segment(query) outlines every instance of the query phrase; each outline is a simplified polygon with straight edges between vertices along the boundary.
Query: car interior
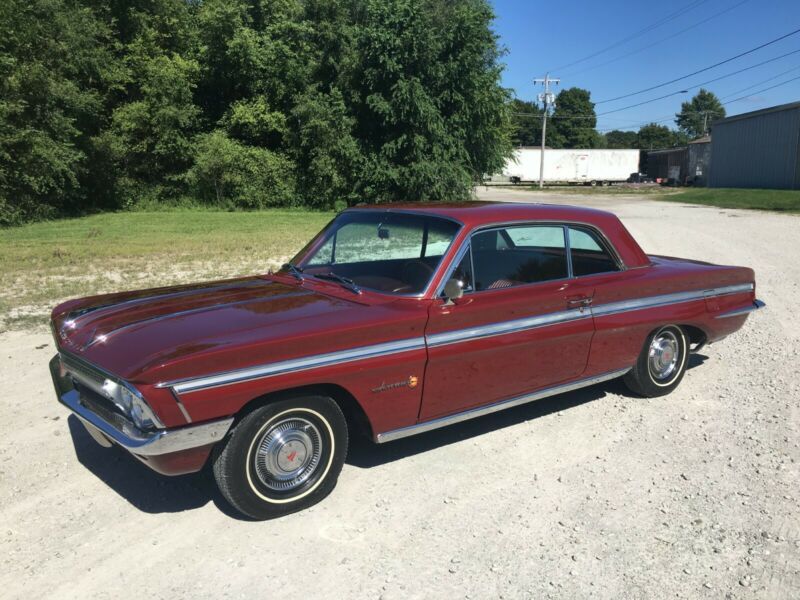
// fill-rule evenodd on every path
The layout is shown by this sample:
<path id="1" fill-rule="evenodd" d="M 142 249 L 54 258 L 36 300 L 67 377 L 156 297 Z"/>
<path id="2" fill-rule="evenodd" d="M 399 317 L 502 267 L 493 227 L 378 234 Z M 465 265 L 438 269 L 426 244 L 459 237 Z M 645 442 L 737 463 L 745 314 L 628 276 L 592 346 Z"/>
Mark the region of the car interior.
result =
<path id="1" fill-rule="evenodd" d="M 471 255 L 467 254 L 452 276 L 464 282 L 464 291 L 497 289 L 532 283 L 561 279 L 568 277 L 566 250 L 563 244 L 536 245 L 516 244 L 508 229 L 495 229 L 473 235 L 471 241 Z M 618 265 L 593 232 L 576 228 L 570 228 L 571 256 L 574 276 L 583 276 L 620 270 Z"/>

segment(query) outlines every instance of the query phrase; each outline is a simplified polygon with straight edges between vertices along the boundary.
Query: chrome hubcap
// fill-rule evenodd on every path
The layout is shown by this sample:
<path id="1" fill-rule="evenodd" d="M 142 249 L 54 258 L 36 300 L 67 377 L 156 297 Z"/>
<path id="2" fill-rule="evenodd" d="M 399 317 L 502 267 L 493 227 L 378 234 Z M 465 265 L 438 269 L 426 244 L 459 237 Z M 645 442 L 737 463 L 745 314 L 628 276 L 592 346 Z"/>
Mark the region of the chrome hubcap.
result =
<path id="1" fill-rule="evenodd" d="M 256 446 L 254 459 L 256 471 L 261 482 L 270 489 L 281 491 L 288 491 L 301 485 L 310 478 L 319 464 L 321 451 L 321 437 L 315 425 L 306 419 L 294 417 L 277 422 L 268 429 Z"/>
<path id="2" fill-rule="evenodd" d="M 662 331 L 657 334 L 650 345 L 648 365 L 650 373 L 655 380 L 662 381 L 671 377 L 675 372 L 678 367 L 678 363 L 680 356 L 680 346 L 677 336 L 671 331 Z"/>

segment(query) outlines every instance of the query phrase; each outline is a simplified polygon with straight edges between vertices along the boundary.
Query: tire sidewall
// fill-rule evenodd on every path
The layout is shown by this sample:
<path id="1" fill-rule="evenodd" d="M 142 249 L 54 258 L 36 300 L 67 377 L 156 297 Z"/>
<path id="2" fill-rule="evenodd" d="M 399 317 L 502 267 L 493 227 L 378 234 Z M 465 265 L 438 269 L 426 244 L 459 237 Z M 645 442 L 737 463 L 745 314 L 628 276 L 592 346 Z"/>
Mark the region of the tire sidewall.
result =
<path id="1" fill-rule="evenodd" d="M 257 519 L 268 519 L 291 513 L 315 504 L 329 494 L 335 485 L 346 455 L 348 440 L 346 421 L 338 405 L 329 398 L 322 396 L 303 396 L 274 402 L 253 410 L 236 425 L 223 449 L 215 456 L 215 473 L 219 470 L 227 482 L 223 493 L 233 506 L 250 517 Z M 259 441 L 272 425 L 293 415 L 312 421 L 319 430 L 323 451 L 320 463 L 312 476 L 293 493 L 287 495 L 268 488 L 260 481 L 254 467 L 253 455 Z"/>
<path id="2" fill-rule="evenodd" d="M 671 392 L 679 385 L 685 374 L 687 368 L 689 352 L 688 342 L 685 333 L 680 326 L 672 325 L 666 325 L 656 330 L 649 336 L 639 359 L 637 367 L 642 388 L 646 395 L 652 397 L 665 395 Z M 679 343 L 680 363 L 673 376 L 665 382 L 657 381 L 650 372 L 649 363 L 649 350 L 654 339 L 665 330 L 674 333 Z"/>

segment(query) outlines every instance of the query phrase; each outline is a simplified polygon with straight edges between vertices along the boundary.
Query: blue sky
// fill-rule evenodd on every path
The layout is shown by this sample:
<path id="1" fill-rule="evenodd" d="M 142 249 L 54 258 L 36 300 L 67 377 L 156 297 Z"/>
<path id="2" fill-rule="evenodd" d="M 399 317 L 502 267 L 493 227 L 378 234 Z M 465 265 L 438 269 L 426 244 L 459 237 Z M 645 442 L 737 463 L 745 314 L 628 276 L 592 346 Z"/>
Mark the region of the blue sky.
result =
<path id="1" fill-rule="evenodd" d="M 548 72 L 563 81 L 555 90 L 575 86 L 590 90 L 594 102 L 602 101 L 660 84 L 729 58 L 800 28 L 800 0 L 680 0 L 657 3 L 623 0 L 578 0 L 554 2 L 515 0 L 493 0 L 496 16 L 495 29 L 507 51 L 503 84 L 514 89 L 518 98 L 533 101 L 541 90 L 531 80 Z M 616 101 L 599 103 L 595 108 L 598 114 L 675 92 L 689 91 L 640 106 L 598 117 L 598 129 L 636 129 L 645 122 L 656 120 L 673 127 L 672 115 L 697 91 L 695 85 L 796 50 L 794 54 L 705 86 L 726 101 L 749 96 L 724 106 L 730 115 L 800 100 L 800 32 L 754 53 L 692 77 L 652 91 Z M 619 42 L 648 27 L 645 33 L 624 43 Z M 792 82 L 770 90 L 764 89 L 794 78 Z M 592 58 L 569 65 L 588 56 Z"/>

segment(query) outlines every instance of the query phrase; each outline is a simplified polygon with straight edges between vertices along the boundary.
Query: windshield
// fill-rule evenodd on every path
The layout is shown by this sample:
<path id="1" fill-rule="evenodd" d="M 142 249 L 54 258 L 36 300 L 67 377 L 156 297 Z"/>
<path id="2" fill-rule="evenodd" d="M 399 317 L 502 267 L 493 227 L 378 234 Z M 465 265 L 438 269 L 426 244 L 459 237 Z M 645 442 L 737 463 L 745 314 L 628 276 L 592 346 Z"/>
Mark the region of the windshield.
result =
<path id="1" fill-rule="evenodd" d="M 345 279 L 355 286 L 383 292 L 415 295 L 424 291 L 460 227 L 457 223 L 440 217 L 397 212 L 369 211 L 353 211 L 343 213 L 335 219 L 290 263 L 301 270 L 303 275 L 341 282 Z"/>

